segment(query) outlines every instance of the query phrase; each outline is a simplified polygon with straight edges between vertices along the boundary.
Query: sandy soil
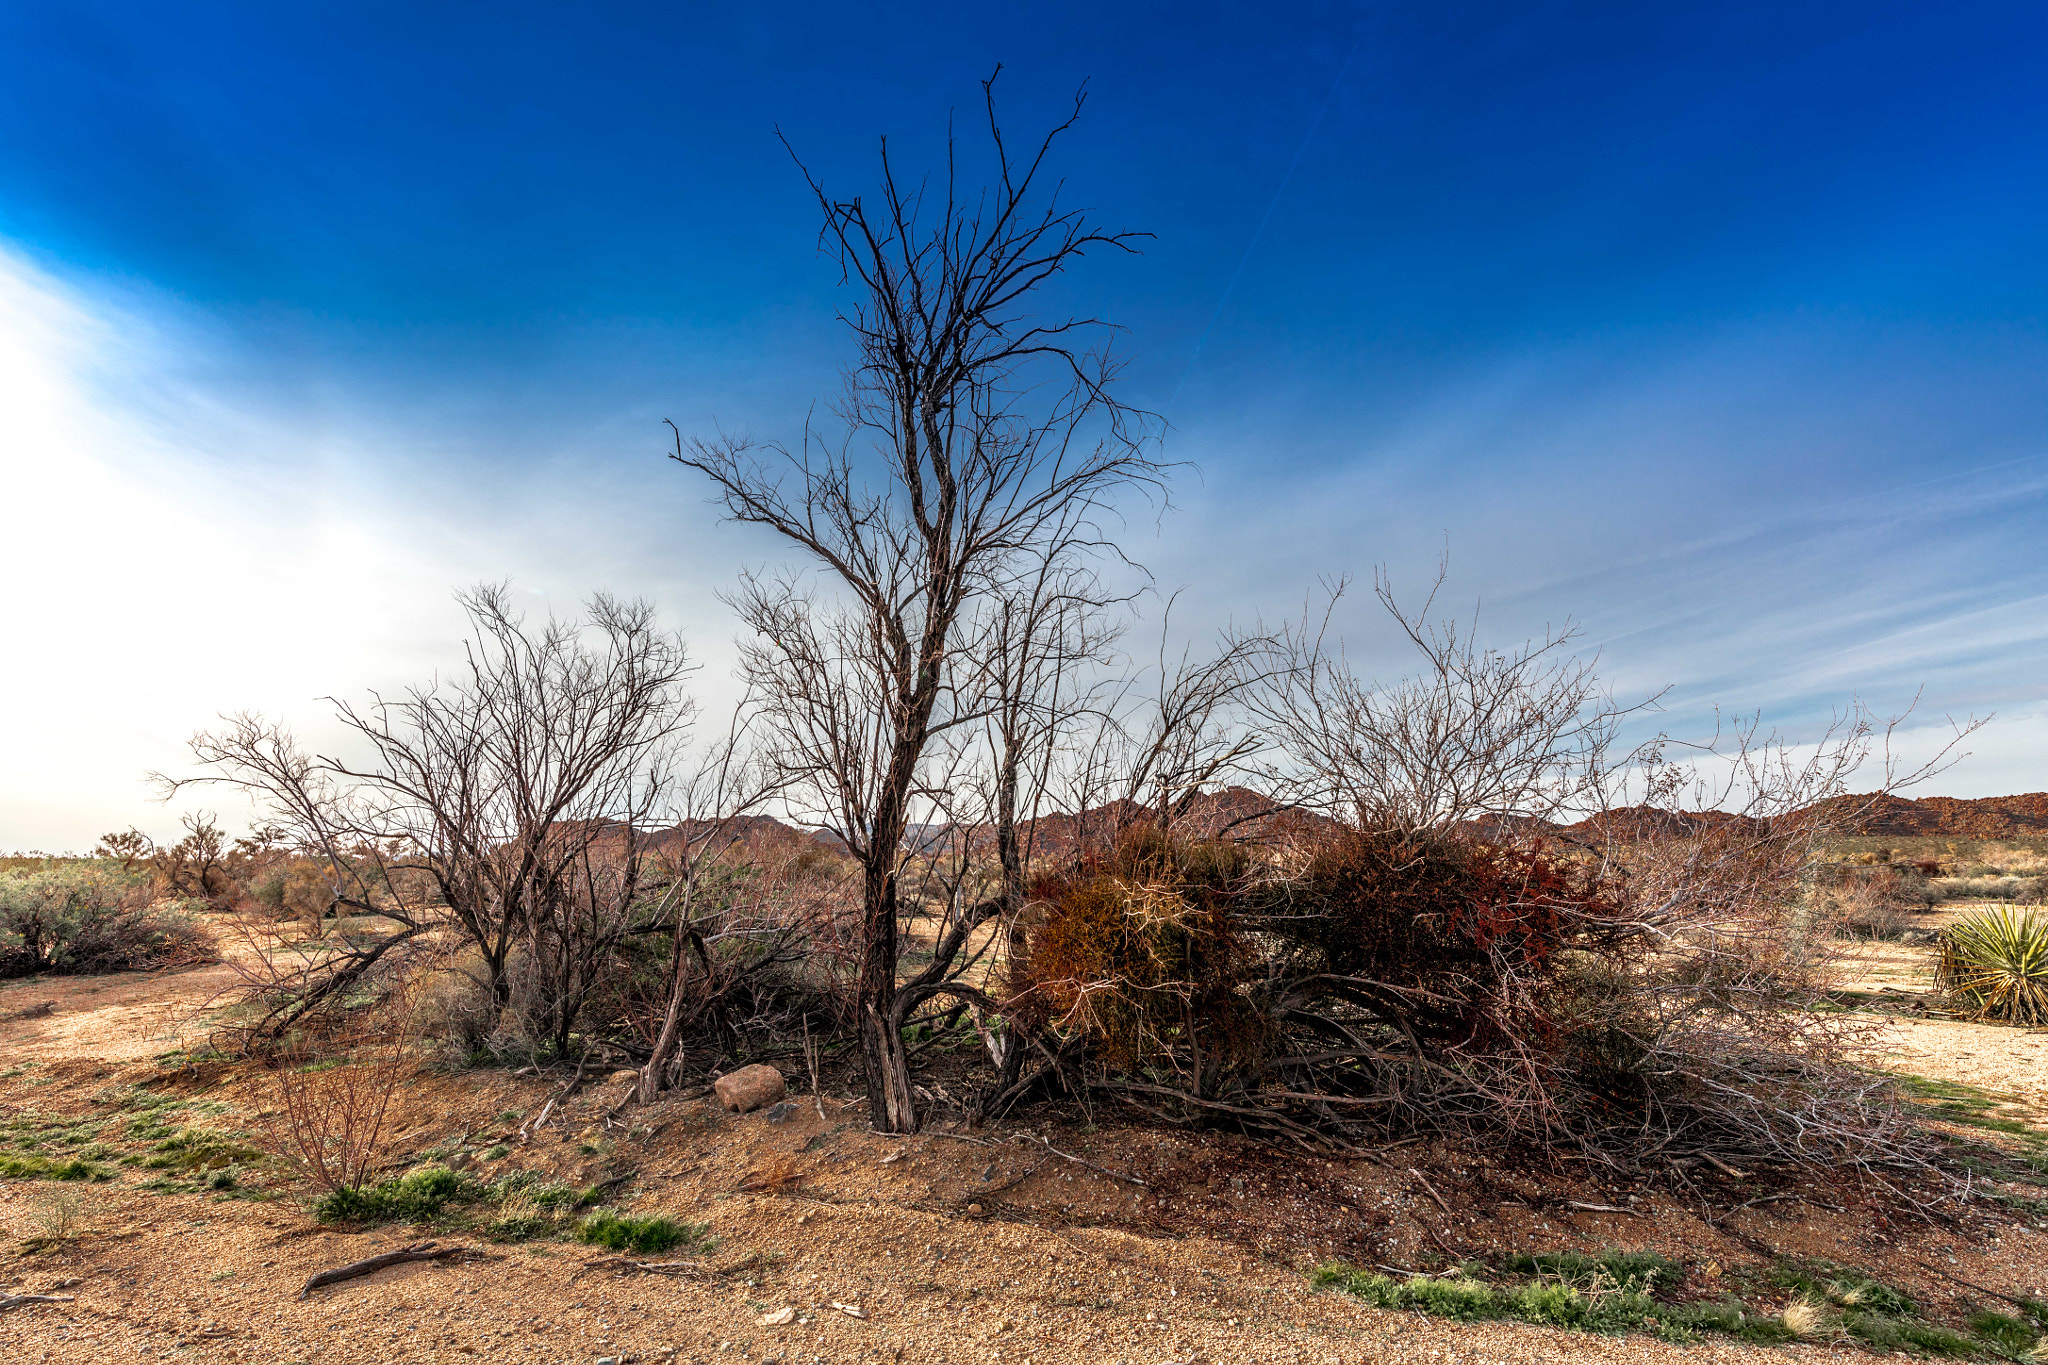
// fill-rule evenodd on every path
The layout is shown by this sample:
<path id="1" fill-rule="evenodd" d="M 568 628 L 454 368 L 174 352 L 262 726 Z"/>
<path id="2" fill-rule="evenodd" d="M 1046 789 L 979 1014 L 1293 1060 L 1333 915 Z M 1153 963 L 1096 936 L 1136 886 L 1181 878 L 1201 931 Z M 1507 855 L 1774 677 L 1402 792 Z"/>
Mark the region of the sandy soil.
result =
<path id="1" fill-rule="evenodd" d="M 2009 1099 L 2000 1112 L 2048 1130 L 2048 1031 L 1982 1024 L 1949 1018 L 1935 990 L 1933 948 L 1923 943 L 1861 942 L 1845 947 L 1845 987 L 1870 994 L 1876 1006 L 1891 1013 L 1879 1035 L 1881 1065 L 1895 1071 L 1971 1085 Z M 1958 904 L 1915 918 L 1916 929 L 1937 930 L 1978 906 Z"/>
<path id="2" fill-rule="evenodd" d="M 458 1145 L 490 1172 L 516 1167 L 583 1182 L 630 1170 L 618 1206 L 708 1223 L 718 1242 L 678 1279 L 616 1272 L 596 1249 L 561 1243 L 500 1244 L 441 1234 L 482 1254 L 464 1265 L 406 1265 L 296 1298 L 307 1275 L 433 1234 L 419 1229 L 329 1230 L 306 1216 L 302 1187 L 280 1186 L 267 1198 L 144 1191 L 137 1171 L 110 1185 L 74 1186 L 84 1233 L 52 1246 L 34 1242 L 56 1188 L 48 1181 L 0 1181 L 0 1227 L 22 1249 L 0 1252 L 5 1292 L 60 1291 L 73 1301 L 0 1313 L 0 1361 L 430 1361 L 948 1362 L 1025 1361 L 1125 1365 L 1264 1363 L 1786 1360 L 1788 1353 L 1709 1339 L 1693 1346 L 1386 1313 L 1307 1288 L 1304 1270 L 1326 1257 L 1413 1267 L 1451 1250 L 1653 1247 L 1689 1260 L 1702 1294 L 1767 1250 L 1889 1268 L 1932 1302 L 1961 1290 L 1912 1268 L 2048 1295 L 2048 1234 L 2012 1221 L 1964 1233 L 1905 1224 L 1814 1185 L 1712 1222 L 1694 1193 L 1638 1182 L 1539 1177 L 1494 1154 L 1409 1148 L 1380 1163 L 1306 1161 L 1238 1140 L 1146 1132 L 1031 1131 L 885 1138 L 865 1132 L 856 1101 L 807 1097 L 791 1122 L 723 1115 L 701 1100 L 627 1111 L 634 1130 L 603 1124 L 624 1084 L 598 1083 L 572 1098 L 530 1146 L 499 1115 L 536 1112 L 558 1080 L 423 1070 L 402 1091 L 387 1155 L 396 1169 L 434 1145 Z M 261 1073 L 160 1053 L 203 1036 L 203 1013 L 229 968 L 161 976 L 12 984 L 0 992 L 0 1116 L 106 1114 L 136 1085 L 220 1107 L 222 1124 L 250 1124 L 274 1100 Z M 1934 1021 L 1892 1025 L 1901 1067 L 2048 1100 L 2048 1038 Z M 45 998 L 57 1003 L 47 1018 L 13 1017 Z M 778 1328 L 762 1321 L 786 1307 L 797 1319 Z M 1609 1205 L 1628 1213 L 1573 1209 L 1567 1200 Z"/>
<path id="3" fill-rule="evenodd" d="M 0 1060 L 6 1064 L 88 1057 L 105 1061 L 137 1061 L 203 1042 L 209 1019 L 208 1005 L 240 979 L 232 965 L 222 964 L 170 974 L 141 973 L 15 984 L 0 992 L 0 1013 L 14 1016 L 48 1001 L 54 1009 L 44 1018 L 12 1018 L 0 1023 Z"/>

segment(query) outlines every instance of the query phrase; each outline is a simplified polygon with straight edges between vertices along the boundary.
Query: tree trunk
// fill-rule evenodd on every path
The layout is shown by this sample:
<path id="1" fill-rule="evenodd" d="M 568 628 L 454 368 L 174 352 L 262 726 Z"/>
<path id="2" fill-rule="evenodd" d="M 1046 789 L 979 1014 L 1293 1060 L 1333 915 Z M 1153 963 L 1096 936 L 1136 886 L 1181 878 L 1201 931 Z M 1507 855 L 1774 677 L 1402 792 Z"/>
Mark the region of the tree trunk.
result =
<path id="1" fill-rule="evenodd" d="M 1018 1081 L 1033 1032 L 1022 1010 L 1008 1008 L 1029 985 L 1029 948 L 1021 913 L 1024 903 L 1024 869 L 1017 810 L 1018 768 L 1014 745 L 1006 745 L 997 780 L 996 844 L 1002 877 L 1003 921 L 1007 939 L 1004 967 L 1004 1048 L 999 1063 L 999 1081 L 991 1097 L 1005 1093 Z"/>
<path id="2" fill-rule="evenodd" d="M 910 1084 L 907 1052 L 899 1029 L 893 1025 L 897 980 L 897 886 L 895 862 L 898 840 L 878 841 L 869 851 L 864 899 L 863 956 L 858 989 L 862 1054 L 866 1070 L 871 1125 L 880 1132 L 911 1133 L 918 1130 L 918 1117 Z"/>
<path id="3" fill-rule="evenodd" d="M 684 985 L 688 968 L 688 950 L 692 940 L 689 918 L 694 897 L 695 875 L 693 871 L 679 912 L 673 940 L 668 999 L 661 1030 L 648 1062 L 642 1069 L 638 1090 L 640 1103 L 653 1103 L 663 1087 L 664 1076 L 677 1047 Z"/>

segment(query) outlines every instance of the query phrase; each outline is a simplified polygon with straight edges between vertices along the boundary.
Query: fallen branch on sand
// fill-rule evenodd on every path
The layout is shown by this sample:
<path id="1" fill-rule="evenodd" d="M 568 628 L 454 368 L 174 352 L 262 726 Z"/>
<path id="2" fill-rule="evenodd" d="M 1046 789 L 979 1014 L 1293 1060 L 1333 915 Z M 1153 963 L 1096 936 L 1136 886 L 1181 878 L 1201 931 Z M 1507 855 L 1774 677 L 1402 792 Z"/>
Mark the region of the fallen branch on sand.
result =
<path id="1" fill-rule="evenodd" d="M 76 1297 L 68 1294 L 50 1295 L 28 1293 L 0 1297 L 0 1312 L 18 1307 L 40 1303 L 60 1303 L 73 1301 Z"/>
<path id="2" fill-rule="evenodd" d="M 473 1258 L 497 1259 L 473 1248 L 465 1247 L 439 1248 L 435 1241 L 426 1241 L 317 1273 L 307 1280 L 297 1297 L 302 1300 L 314 1289 L 368 1275 L 389 1266 L 415 1262 L 452 1260 Z"/>

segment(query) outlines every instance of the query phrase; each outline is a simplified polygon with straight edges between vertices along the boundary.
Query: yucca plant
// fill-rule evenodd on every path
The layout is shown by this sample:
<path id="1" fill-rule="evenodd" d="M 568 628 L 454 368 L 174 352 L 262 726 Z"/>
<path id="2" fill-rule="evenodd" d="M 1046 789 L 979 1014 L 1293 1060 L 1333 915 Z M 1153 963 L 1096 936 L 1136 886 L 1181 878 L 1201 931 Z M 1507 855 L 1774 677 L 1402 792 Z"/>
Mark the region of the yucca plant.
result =
<path id="1" fill-rule="evenodd" d="M 2048 922 L 2032 910 L 2006 905 L 1965 915 L 1942 933 L 1937 983 L 1952 999 L 1979 1017 L 2035 1027 L 2048 1022 Z"/>

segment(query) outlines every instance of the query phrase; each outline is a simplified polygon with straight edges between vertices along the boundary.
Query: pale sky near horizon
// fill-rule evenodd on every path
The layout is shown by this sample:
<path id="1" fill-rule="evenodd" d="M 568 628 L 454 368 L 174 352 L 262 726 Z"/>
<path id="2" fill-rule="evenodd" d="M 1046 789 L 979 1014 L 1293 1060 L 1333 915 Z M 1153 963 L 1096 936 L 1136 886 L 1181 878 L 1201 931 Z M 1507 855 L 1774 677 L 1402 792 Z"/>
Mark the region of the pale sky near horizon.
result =
<path id="1" fill-rule="evenodd" d="M 1082 77 L 1093 95 L 1065 162 L 1071 195 L 1155 239 L 1134 262 L 1097 262 L 1062 289 L 1125 326 L 1131 398 L 1170 416 L 1169 457 L 1191 462 L 1165 515 L 1138 508 L 1127 533 L 1190 633 L 1296 609 L 1321 575 L 1388 570 L 1418 588 L 1448 547 L 1452 605 L 1483 599 L 1487 637 L 1506 644 L 1569 616 L 1622 696 L 1671 687 L 1661 725 L 1696 734 L 1714 710 L 1759 711 L 1796 741 L 1853 698 L 1890 713 L 1923 694 L 1906 749 L 1924 751 L 1948 714 L 1999 713 L 1927 794 L 1991 795 L 2048 788 L 2048 348 L 2042 247 L 2048 15 L 2024 6 L 1547 7 L 1308 5 L 1274 15 L 1205 7 L 919 8 L 891 30 L 825 7 L 744 19 L 635 7 L 276 7 L 23 6 L 0 16 L 0 466 L 10 515 L 0 545 L 10 627 L 0 680 L 0 849 L 82 849 L 108 828 L 176 829 L 142 775 L 184 769 L 183 739 L 223 710 L 264 709 L 320 734 L 320 696 L 416 682 L 459 659 L 458 586 L 509 577 L 537 610 L 569 611 L 594 588 L 649 596 L 694 641 L 707 702 L 726 697 L 732 623 L 715 597 L 741 565 L 782 562 L 772 543 L 716 522 L 700 488 L 665 460 L 662 421 L 784 435 L 834 383 L 836 288 L 776 124 L 839 186 L 868 185 L 875 133 L 917 160 L 999 57 L 1017 127 L 1038 126 Z M 1370 666 L 1398 666 L 1364 603 L 1344 621 Z"/>

